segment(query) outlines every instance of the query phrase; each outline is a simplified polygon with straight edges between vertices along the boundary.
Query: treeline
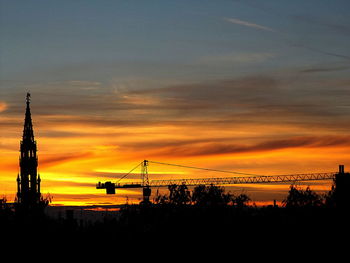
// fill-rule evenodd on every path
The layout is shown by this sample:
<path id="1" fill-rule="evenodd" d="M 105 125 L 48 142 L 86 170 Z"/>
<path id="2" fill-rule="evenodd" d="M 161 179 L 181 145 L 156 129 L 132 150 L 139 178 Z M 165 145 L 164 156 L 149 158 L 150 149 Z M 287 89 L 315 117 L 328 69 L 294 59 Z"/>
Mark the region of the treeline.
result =
<path id="1" fill-rule="evenodd" d="M 169 194 L 161 194 L 157 192 L 153 200 L 153 205 L 165 205 L 182 206 L 186 205 L 203 206 L 230 206 L 238 208 L 241 208 L 250 206 L 252 199 L 246 194 L 242 193 L 238 195 L 235 195 L 229 192 L 226 192 L 224 187 L 213 185 L 205 186 L 207 185 L 197 185 L 192 191 L 184 184 L 180 185 L 170 185 L 168 189 Z M 312 190 L 309 186 L 304 189 L 296 185 L 292 184 L 285 199 L 282 202 L 282 206 L 286 208 L 326 207 L 335 207 L 336 203 L 335 193 L 336 193 L 334 185 L 331 190 L 324 194 L 320 194 Z"/>
<path id="2" fill-rule="evenodd" d="M 201 185 L 190 190 L 186 185 L 171 185 L 167 194 L 161 194 L 157 193 L 152 201 L 141 205 L 133 205 L 125 206 L 120 212 L 120 218 L 116 222 L 103 222 L 109 224 L 108 231 L 115 231 L 113 236 L 118 236 L 121 229 L 125 237 L 130 240 L 136 239 L 141 240 L 147 239 L 156 242 L 155 236 L 159 236 L 165 233 L 176 243 L 185 238 L 192 238 L 198 242 L 216 242 L 221 243 L 226 236 L 232 236 L 236 240 L 230 240 L 234 245 L 239 246 L 245 242 L 250 243 L 253 239 L 268 238 L 275 238 L 274 242 L 298 242 L 299 245 L 308 240 L 320 241 L 335 232 L 342 232 L 347 225 L 348 217 L 338 211 L 334 203 L 334 187 L 327 194 L 319 194 L 308 187 L 304 189 L 295 185 L 291 185 L 288 193 L 282 203 L 282 207 L 272 206 L 256 207 L 249 196 L 243 193 L 236 195 L 225 191 L 224 187 L 212 185 L 207 186 Z M 119 228 L 115 228 L 117 224 Z"/>
<path id="3" fill-rule="evenodd" d="M 318 194 L 309 187 L 305 189 L 292 185 L 281 207 L 255 207 L 250 197 L 244 193 L 236 195 L 225 191 L 224 187 L 212 185 L 207 186 L 201 185 L 197 186 L 191 190 L 185 185 L 171 185 L 167 194 L 157 193 L 152 201 L 136 205 L 125 205 L 120 211 L 118 217 L 107 217 L 97 222 L 80 222 L 74 218 L 73 214 L 68 218 L 50 218 L 41 214 L 30 215 L 18 214 L 7 203 L 5 198 L 0 200 L 0 224 L 3 228 L 2 234 L 6 233 L 12 237 L 20 236 L 27 237 L 64 238 L 68 241 L 105 240 L 116 244 L 132 242 L 158 244 L 178 244 L 223 242 L 228 237 L 234 237 L 230 244 L 237 246 L 262 237 L 272 237 L 282 242 L 293 240 L 300 242 L 298 233 L 308 236 L 308 239 L 321 240 L 325 233 L 342 233 L 347 224 L 349 217 L 338 213 L 334 204 L 334 186 L 327 194 Z"/>
<path id="4" fill-rule="evenodd" d="M 282 202 L 283 206 L 287 208 L 300 208 L 323 207 L 336 207 L 336 191 L 333 185 L 331 190 L 325 194 L 319 194 L 312 190 L 309 186 L 303 189 L 295 185 L 291 185 L 287 196 Z"/>
<path id="5" fill-rule="evenodd" d="M 161 194 L 157 193 L 153 201 L 154 205 L 170 205 L 181 206 L 185 205 L 206 206 L 224 206 L 229 205 L 237 207 L 243 207 L 248 205 L 251 200 L 248 195 L 244 194 L 235 195 L 230 193 L 226 193 L 224 187 L 213 185 L 208 186 L 202 185 L 196 186 L 191 192 L 185 184 L 181 185 L 170 185 L 168 188 L 170 194 Z"/>
<path id="6" fill-rule="evenodd" d="M 254 207 L 252 200 L 248 195 L 243 193 L 236 195 L 229 192 L 226 192 L 224 187 L 215 185 L 198 185 L 191 190 L 184 184 L 180 185 L 169 185 L 167 194 L 160 194 L 158 190 L 152 202 L 141 202 L 140 206 L 145 207 L 143 206 L 163 207 L 167 206 L 176 207 L 213 207 L 248 208 Z M 282 208 L 335 208 L 337 205 L 337 193 L 335 185 L 333 185 L 330 191 L 324 194 L 319 194 L 308 187 L 304 189 L 293 184 L 291 185 L 287 195 L 282 202 Z M 21 215 L 26 212 L 8 204 L 6 197 L 3 197 L 0 201 L 0 220 L 4 220 L 8 218 L 12 218 L 17 215 Z M 36 209 L 41 213 L 44 211 L 45 207 L 49 205 L 50 200 L 46 198 L 43 202 L 40 202 L 40 209 Z M 122 212 L 132 207 L 127 205 L 122 210 Z M 38 212 L 34 211 L 37 217 Z"/>

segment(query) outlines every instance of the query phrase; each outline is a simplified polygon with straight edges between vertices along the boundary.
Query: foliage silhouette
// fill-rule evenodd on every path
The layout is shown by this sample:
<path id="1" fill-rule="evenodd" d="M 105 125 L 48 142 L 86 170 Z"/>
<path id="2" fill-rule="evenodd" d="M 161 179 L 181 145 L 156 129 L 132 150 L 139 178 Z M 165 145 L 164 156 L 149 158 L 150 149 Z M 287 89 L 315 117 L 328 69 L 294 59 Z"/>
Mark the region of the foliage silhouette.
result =
<path id="1" fill-rule="evenodd" d="M 174 184 L 168 186 L 169 194 L 170 195 L 161 195 L 157 192 L 156 196 L 154 199 L 154 203 L 159 204 L 183 205 L 187 205 L 191 203 L 191 193 L 187 186 L 185 184 L 179 185 Z"/>
<path id="2" fill-rule="evenodd" d="M 304 190 L 300 188 L 299 188 L 295 185 L 291 185 L 287 196 L 282 202 L 283 206 L 287 208 L 304 208 L 319 207 L 324 205 L 324 197 L 323 197 L 319 195 L 315 192 L 311 190 L 309 186 Z"/>
<path id="3" fill-rule="evenodd" d="M 22 205 L 22 203 L 18 202 L 17 203 L 17 199 L 15 199 L 14 206 L 15 213 L 19 216 L 24 216 L 24 217 L 28 216 L 32 216 L 36 217 L 39 216 L 43 216 L 45 212 L 45 210 L 49 205 L 52 201 L 52 196 L 48 193 L 44 198 L 44 196 L 40 194 L 39 200 L 35 203 L 34 203 L 30 206 L 26 205 Z"/>
<path id="4" fill-rule="evenodd" d="M 248 195 L 241 193 L 243 194 L 241 194 L 236 197 L 234 197 L 233 201 L 237 208 L 240 208 L 247 207 L 249 203 L 251 200 L 251 199 Z"/>
<path id="5" fill-rule="evenodd" d="M 210 205 L 208 206 L 215 205 L 228 205 L 228 204 L 233 202 L 233 197 L 234 196 L 229 193 L 225 193 L 225 189 L 222 187 L 217 186 L 213 185 L 207 186 L 203 185 L 199 185 L 194 188 L 192 195 L 192 202 L 196 205 Z"/>
<path id="6" fill-rule="evenodd" d="M 154 199 L 154 204 L 159 205 L 173 205 L 177 206 L 190 205 L 207 207 L 222 206 L 226 206 L 230 205 L 239 208 L 247 207 L 250 200 L 251 201 L 250 197 L 243 193 L 237 196 L 230 193 L 226 193 L 224 187 L 213 185 L 213 184 L 208 186 L 204 185 L 197 185 L 191 192 L 185 184 L 180 185 L 171 185 L 168 187 L 169 191 L 169 195 L 163 194 L 164 195 L 157 193 Z"/>
<path id="7" fill-rule="evenodd" d="M 4 198 L 0 199 L 0 221 L 7 220 L 8 218 L 12 216 L 13 212 L 11 208 L 7 202 L 7 198 L 6 197 L 2 197 Z"/>
<path id="8" fill-rule="evenodd" d="M 183 205 L 190 204 L 191 200 L 191 193 L 188 189 L 188 187 L 184 184 L 180 184 L 182 185 L 170 185 L 168 186 L 169 192 L 169 200 L 172 204 L 179 205 Z"/>

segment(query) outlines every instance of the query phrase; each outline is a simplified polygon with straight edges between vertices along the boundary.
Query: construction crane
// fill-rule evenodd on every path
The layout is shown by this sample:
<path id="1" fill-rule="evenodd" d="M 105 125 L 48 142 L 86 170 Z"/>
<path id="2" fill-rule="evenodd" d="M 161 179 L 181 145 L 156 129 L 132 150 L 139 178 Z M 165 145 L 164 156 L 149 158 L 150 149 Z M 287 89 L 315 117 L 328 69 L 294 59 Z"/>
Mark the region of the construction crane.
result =
<path id="1" fill-rule="evenodd" d="M 103 183 L 99 182 L 96 186 L 97 189 L 106 189 L 106 194 L 115 194 L 116 189 L 120 189 L 143 188 L 143 198 L 144 202 L 149 202 L 149 198 L 151 194 L 151 188 L 156 187 L 167 187 L 170 185 L 178 185 L 185 184 L 186 186 L 209 185 L 224 185 L 245 184 L 268 183 L 276 183 L 297 182 L 304 181 L 327 180 L 334 179 L 337 174 L 344 174 L 344 165 L 339 165 L 339 173 L 329 172 L 331 173 L 309 173 L 301 174 L 279 175 L 267 176 L 263 175 L 221 170 L 173 164 L 153 161 L 144 160 L 126 174 L 121 177 L 118 181 L 114 183 L 110 181 Z M 240 175 L 241 176 L 210 178 L 200 178 L 160 180 L 149 180 L 148 173 L 148 169 L 149 163 L 171 166 L 193 169 Z M 131 182 L 119 183 L 119 181 L 125 178 L 137 168 L 141 166 L 141 181 L 137 182 Z"/>

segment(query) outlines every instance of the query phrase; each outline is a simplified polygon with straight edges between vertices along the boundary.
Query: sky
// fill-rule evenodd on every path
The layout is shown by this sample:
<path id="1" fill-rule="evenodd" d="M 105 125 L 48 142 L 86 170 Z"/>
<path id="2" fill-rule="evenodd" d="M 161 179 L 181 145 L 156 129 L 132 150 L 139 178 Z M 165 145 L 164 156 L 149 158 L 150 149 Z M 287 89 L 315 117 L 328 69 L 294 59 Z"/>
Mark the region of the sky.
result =
<path id="1" fill-rule="evenodd" d="M 35 137 L 37 141 L 42 194 L 51 196 L 53 205 L 75 205 L 137 203 L 141 197 L 140 190 L 117 190 L 117 195 L 109 196 L 94 187 L 98 181 L 115 181 L 145 159 L 162 162 L 232 171 L 270 175 L 325 172 L 336 172 L 340 163 L 349 168 L 350 146 L 350 15 L 350 2 L 346 0 L 265 0 L 177 0 L 120 1 L 98 0 L 53 1 L 41 0 L 0 0 L 0 194 L 10 201 L 14 199 L 19 168 L 19 145 L 23 130 L 26 92 L 32 93 L 31 108 Z M 275 198 L 279 203 L 286 196 L 289 186 L 285 184 L 263 185 L 242 185 L 226 187 L 232 194 L 246 193 L 258 204 L 272 203 Z M 149 179 L 172 179 L 229 176 L 195 170 L 151 164 L 149 168 Z M 332 182 L 322 181 L 299 184 L 321 192 L 329 190 Z M 139 180 L 140 170 L 129 176 L 129 180 Z"/>

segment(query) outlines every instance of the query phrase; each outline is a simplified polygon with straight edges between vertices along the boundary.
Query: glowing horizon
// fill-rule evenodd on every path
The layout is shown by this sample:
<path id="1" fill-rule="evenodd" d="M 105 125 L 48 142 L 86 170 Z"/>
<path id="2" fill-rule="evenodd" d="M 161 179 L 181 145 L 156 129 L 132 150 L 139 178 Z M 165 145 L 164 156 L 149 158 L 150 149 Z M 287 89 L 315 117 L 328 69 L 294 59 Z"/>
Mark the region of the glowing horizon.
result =
<path id="1" fill-rule="evenodd" d="M 178 146 L 168 143 L 163 146 L 156 143 L 156 147 L 148 149 L 146 142 L 142 142 L 145 146 L 135 153 L 133 147 L 127 151 L 106 142 L 111 139 L 102 135 L 80 139 L 70 138 L 64 142 L 46 138 L 38 139 L 39 173 L 42 180 L 42 196 L 49 194 L 52 198 L 52 205 L 83 205 L 122 204 L 128 199 L 130 203 L 137 203 L 141 198 L 141 191 L 133 189 L 129 190 L 117 190 L 116 196 L 107 196 L 103 190 L 96 190 L 95 186 L 98 181 L 116 181 L 138 164 L 143 156 L 150 157 L 154 160 L 171 163 L 240 172 L 270 175 L 278 175 L 298 173 L 325 172 L 336 172 L 340 160 L 345 161 L 348 156 L 348 143 L 337 143 L 344 136 L 307 137 L 296 137 L 287 141 L 292 145 L 282 145 L 279 139 L 276 147 L 271 139 L 263 143 L 259 142 L 251 145 L 233 147 L 229 152 L 204 154 L 193 151 L 189 153 L 183 152 L 188 146 L 192 149 L 203 149 L 207 144 L 206 140 L 197 139 L 188 143 L 180 133 L 177 145 L 183 142 L 186 147 L 181 146 L 183 157 L 174 151 Z M 289 188 L 289 184 L 279 185 L 274 184 L 258 185 L 223 186 L 229 191 L 235 193 L 243 191 L 252 194 L 253 202 L 257 204 L 271 204 L 274 199 L 281 203 L 282 193 L 286 194 Z M 150 179 L 170 179 L 216 177 L 229 177 L 228 175 L 212 172 L 192 171 L 188 169 L 175 167 L 166 167 L 150 163 Z M 14 198 L 16 187 L 15 181 L 18 168 L 18 151 L 9 150 L 0 152 L 3 163 L 3 194 L 10 200 Z M 330 190 L 332 182 L 304 182 L 299 185 L 310 185 L 313 190 L 326 192 Z M 135 170 L 123 181 L 140 181 L 140 171 Z M 35 134 L 40 134 L 40 126 L 35 117 L 35 103 L 33 103 L 32 110 L 34 124 Z M 17 141 L 13 138 L 8 141 L 15 145 Z M 242 137 L 242 131 L 237 131 L 238 137 Z M 260 193 L 264 189 L 268 189 L 267 193 Z M 87 151 L 81 152 L 82 147 Z M 328 162 L 325 161 L 327 155 Z"/>

